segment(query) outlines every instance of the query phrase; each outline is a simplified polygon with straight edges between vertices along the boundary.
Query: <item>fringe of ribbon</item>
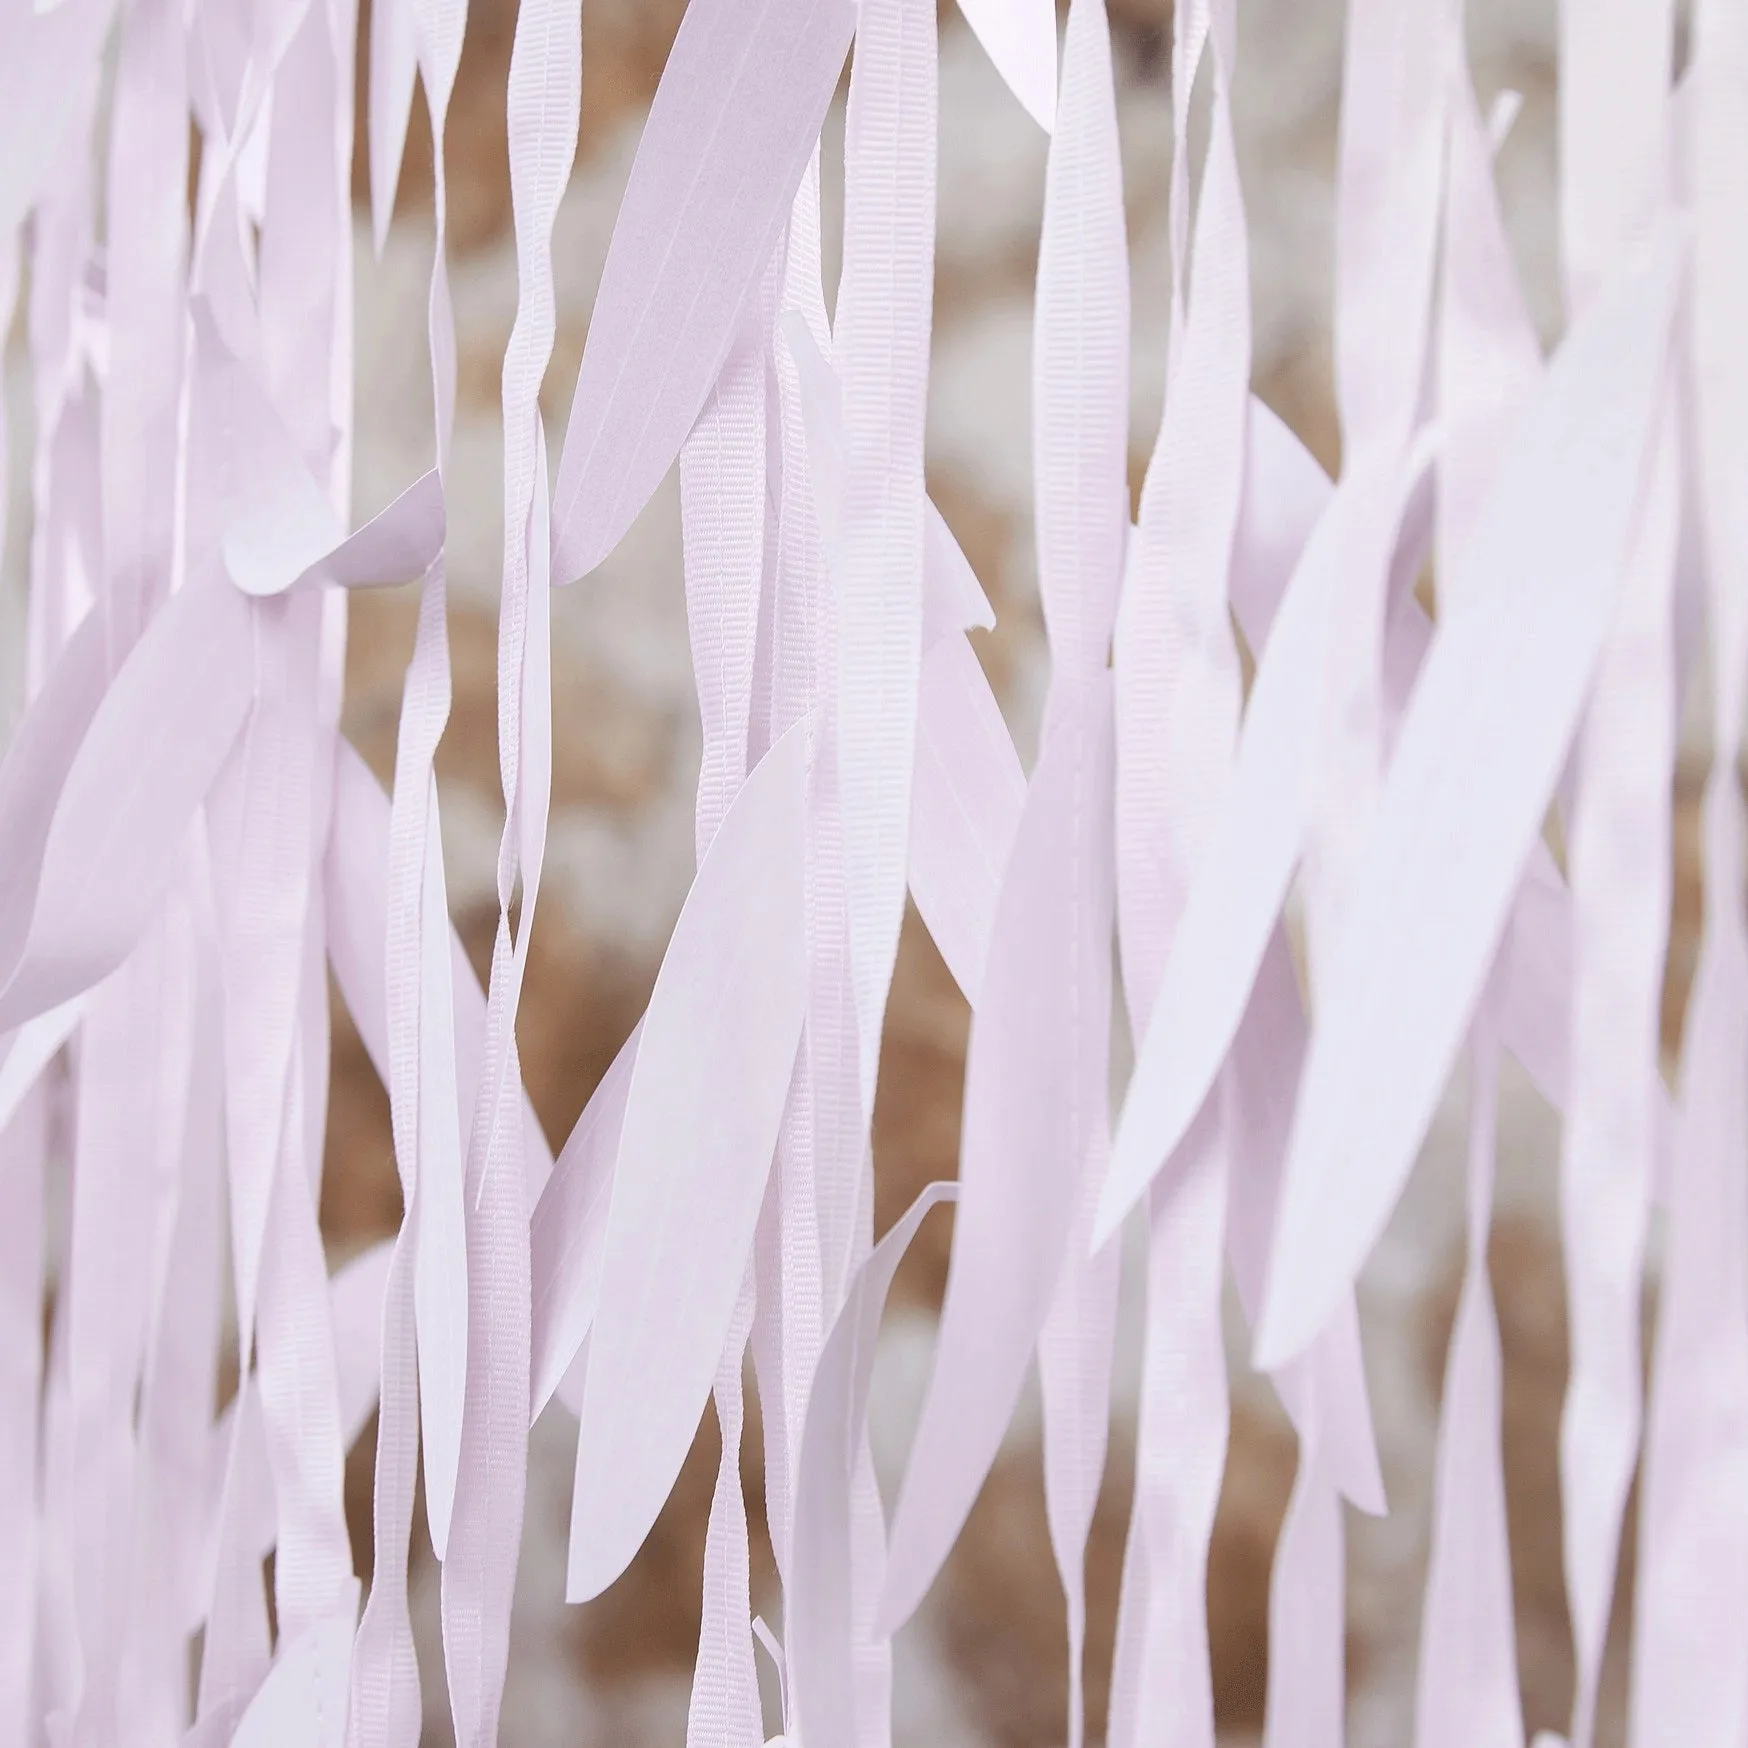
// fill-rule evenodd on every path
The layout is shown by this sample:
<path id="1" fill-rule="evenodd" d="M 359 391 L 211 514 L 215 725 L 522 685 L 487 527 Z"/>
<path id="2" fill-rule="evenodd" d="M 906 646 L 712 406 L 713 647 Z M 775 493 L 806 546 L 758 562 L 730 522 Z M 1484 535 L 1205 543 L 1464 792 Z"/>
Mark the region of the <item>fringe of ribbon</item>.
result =
<path id="1" fill-rule="evenodd" d="M 1515 107 L 1477 108 L 1458 0 L 1349 0 L 1337 186 L 1335 372 L 1345 460 L 1333 483 L 1250 391 L 1250 269 L 1233 119 L 1240 0 L 1181 0 L 1172 25 L 1171 304 L 1165 409 L 1131 523 L 1128 475 L 1130 284 L 1111 42 L 1103 4 L 962 2 L 1012 94 L 1049 134 L 1032 380 L 1035 524 L 1051 673 L 1037 762 L 1025 773 L 967 636 L 993 615 L 924 484 L 937 181 L 935 0 L 691 0 L 645 126 L 608 256 L 554 478 L 538 399 L 556 332 L 552 229 L 579 139 L 580 0 L 521 0 L 507 91 L 519 305 L 503 364 L 504 546 L 497 666 L 503 837 L 491 973 L 482 991 L 450 925 L 433 759 L 450 711 L 444 512 L 457 371 L 445 247 L 445 128 L 466 0 L 375 0 L 369 32 L 369 183 L 376 248 L 387 233 L 417 76 L 436 141 L 436 242 L 428 301 L 434 465 L 369 522 L 351 516 L 354 0 L 40 0 L 0 15 L 0 308 L 24 302 L 34 429 L 25 710 L 0 767 L 0 1728 L 5 1741 L 414 1748 L 425 1716 L 406 1591 L 417 1478 L 441 1575 L 444 1670 L 457 1742 L 498 1741 L 532 1419 L 556 1396 L 579 1425 L 566 1598 L 586 1603 L 625 1571 L 666 1500 L 708 1402 L 722 1431 L 687 1748 L 887 1748 L 893 1641 L 949 1555 L 1037 1363 L 1050 1539 L 1067 1604 L 1069 1748 L 1086 1740 L 1085 1547 L 1105 1468 L 1121 1230 L 1145 1252 L 1145 1362 L 1107 1741 L 1213 1748 L 1205 1575 L 1230 1421 L 1221 1299 L 1228 1269 L 1301 1451 L 1271 1591 L 1267 1748 L 1332 1748 L 1345 1738 L 1343 1505 L 1384 1510 L 1353 1292 L 1458 1064 L 1469 1072 L 1468 1252 L 1439 1433 L 1414 1732 L 1421 1748 L 1523 1743 L 1501 1464 L 1501 1351 L 1486 1266 L 1500 1054 L 1511 1054 L 1564 1116 L 1560 1185 L 1574 1359 L 1559 1456 L 1577 1673 L 1570 1748 L 1591 1748 L 1629 1482 L 1644 1455 L 1630 1722 L 1635 1748 L 1748 1739 L 1748 935 L 1738 743 L 1748 685 L 1748 20 L 1736 0 L 1696 0 L 1680 77 L 1673 0 L 1572 0 L 1560 10 L 1560 220 L 1569 328 L 1544 360 L 1506 246 L 1491 164 Z M 526 1101 L 515 1040 L 551 790 L 550 590 L 587 583 L 677 462 L 703 748 L 693 881 L 644 1016 L 555 1158 Z M 875 1242 L 871 1124 L 886 1001 L 908 898 L 973 1008 L 960 1167 Z M 318 1230 L 331 972 L 388 1091 L 405 1216 L 397 1237 L 329 1275 Z M 889 1524 L 867 1440 L 872 1357 L 893 1272 L 925 1215 L 958 1204 L 935 1368 Z M 1676 720 L 1703 659 L 1716 723 L 1704 822 L 1707 909 L 1678 1094 L 1658 1069 Z M 349 590 L 419 585 L 391 797 L 338 732 Z M 752 1619 L 741 1458 L 748 1354 L 762 1410 L 781 1624 Z M 820 132 L 848 58 L 843 279 L 829 310 L 821 277 Z M 376 1411 L 374 1575 L 361 1596 L 341 1505 L 343 1459 Z M 1641 1395 L 1641 1280 L 1657 1205 L 1667 1233 L 1652 1383 Z M 1126 1018 L 1137 1062 L 1113 1099 L 1113 1028 Z M 1198 173 L 1189 146 L 1197 86 L 1212 99 Z M 755 1644 L 778 1673 L 778 1716 L 762 1711 Z M 1302 898 L 1309 997 L 1286 930 Z M 1570 848 L 1563 872 L 1541 838 L 1551 808 Z M 1435 560 L 1437 624 L 1412 590 Z"/>

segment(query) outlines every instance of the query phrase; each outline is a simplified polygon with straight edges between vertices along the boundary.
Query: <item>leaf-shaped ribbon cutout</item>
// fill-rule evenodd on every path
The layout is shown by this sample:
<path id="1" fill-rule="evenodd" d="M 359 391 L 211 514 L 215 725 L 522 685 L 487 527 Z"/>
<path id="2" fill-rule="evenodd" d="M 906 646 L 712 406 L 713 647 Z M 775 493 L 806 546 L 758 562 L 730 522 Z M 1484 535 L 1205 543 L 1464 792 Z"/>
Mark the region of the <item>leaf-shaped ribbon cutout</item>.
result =
<path id="1" fill-rule="evenodd" d="M 418 57 L 417 28 L 413 0 L 374 0 L 371 10 L 368 110 L 369 175 L 373 246 L 379 259 L 392 217 L 414 91 Z"/>
<path id="2" fill-rule="evenodd" d="M 1405 460 L 1346 479 L 1308 540 L 1259 660 L 1235 761 L 1228 806 L 1187 900 L 1119 1120 L 1095 1228 L 1095 1245 L 1106 1242 L 1190 1127 L 1227 1055 L 1243 1017 L 1261 959 L 1283 907 L 1309 829 L 1315 797 L 1313 771 L 1326 627 L 1331 593 L 1353 563 L 1388 564 L 1405 510 L 1431 453 L 1424 442 Z"/>
<path id="3" fill-rule="evenodd" d="M 908 876 L 919 912 L 962 991 L 974 1002 L 981 981 L 996 898 L 1027 789 L 1020 762 L 984 671 L 963 636 L 943 637 L 924 659 Z M 601 1081 L 563 1148 L 535 1210 L 532 1229 L 533 1327 L 532 1414 L 537 1415 L 562 1384 L 586 1336 L 597 1303 L 606 1214 L 641 1021 Z"/>
<path id="4" fill-rule="evenodd" d="M 855 1729 L 855 1681 L 850 1502 L 855 1461 L 866 1419 L 880 1321 L 894 1275 L 924 1217 L 938 1204 L 957 1199 L 957 1184 L 937 1181 L 926 1186 L 851 1278 L 843 1305 L 822 1347 L 806 1409 L 795 1483 L 794 1534 L 788 1617 L 790 1698 L 794 1709 L 795 1739 L 824 1748 L 851 1748 L 860 1739 Z"/>
<path id="5" fill-rule="evenodd" d="M 249 605 L 228 587 L 192 585 L 169 597 L 119 670 L 96 712 L 68 772 L 45 843 L 35 908 L 21 961 L 0 998 L 0 1033 L 88 989 L 122 962 L 154 915 L 185 846 L 187 830 L 236 739 L 251 702 L 253 678 Z"/>
<path id="6" fill-rule="evenodd" d="M 393 586 L 417 580 L 426 573 L 442 551 L 447 530 L 443 483 L 437 469 L 430 469 L 405 488 L 393 501 L 344 540 L 310 561 L 299 571 L 287 574 L 286 567 L 259 563 L 240 552 L 235 556 L 227 538 L 226 554 L 234 581 L 249 594 L 266 595 L 287 589 L 329 584 L 349 589 Z"/>
<path id="7" fill-rule="evenodd" d="M 1234 611 L 1261 665 L 1266 665 L 1283 591 L 1308 524 L 1323 513 L 1335 489 L 1306 449 L 1271 410 L 1253 397 L 1245 507 L 1236 544 L 1232 593 Z M 1565 1012 L 1570 993 L 1569 896 L 1544 844 L 1533 844 L 1513 910 L 1511 955 L 1506 969 L 1499 1018 L 1501 1039 L 1556 1108 L 1563 1108 L 1566 1094 Z M 1152 1165 L 1140 1179 L 1142 1185 L 1181 1138 L 1224 1057 L 1231 1003 L 1177 1013 L 1178 1037 L 1194 1036 L 1194 1047 L 1168 1056 L 1164 1047 L 1139 1062 L 1118 1136 L 1123 1148 L 1139 1138 L 1145 1120 Z M 1432 625 L 1417 601 L 1407 598 L 1386 629 L 1385 684 L 1389 697 L 1406 698 L 1432 639 Z M 1169 963 L 1153 1025 L 1158 1028 L 1165 999 L 1178 1004 L 1189 999 L 1177 980 L 1219 964 L 1248 984 L 1249 955 L 1225 956 L 1180 936 L 1187 964 Z M 1220 903 L 1234 883 L 1223 873 L 1207 879 L 1206 903 Z M 1135 1096 L 1156 1069 L 1174 1085 L 1150 1085 L 1140 1101 Z M 1661 1102 L 1658 1122 L 1666 1138 L 1669 1126 L 1668 1101 Z M 1306 635 L 1297 612 L 1288 622 L 1294 639 Z M 1254 858 L 1243 865 L 1248 876 L 1261 872 Z M 1151 1126 L 1168 1107 L 1170 1120 Z"/>
<path id="8" fill-rule="evenodd" d="M 533 1215 L 530 1235 L 532 1294 L 531 1416 L 537 1416 L 561 1385 L 588 1332 L 598 1302 L 608 1209 L 632 1075 L 643 1030 L 641 1020 L 595 1089 L 559 1155 Z"/>
<path id="9" fill-rule="evenodd" d="M 568 421 L 552 513 L 554 582 L 568 583 L 592 570 L 613 550 L 669 469 L 722 367 L 746 305 L 781 233 L 844 65 L 857 20 L 853 0 L 695 0 L 687 7 L 647 119 L 609 248 Z"/>
<path id="10" fill-rule="evenodd" d="M 1027 788 L 1019 760 L 984 671 L 963 636 L 943 637 L 924 659 L 908 876 L 919 912 L 962 991 L 976 1001 L 996 899 Z M 641 1032 L 641 1021 L 601 1081 L 563 1148 L 535 1211 L 532 1224 L 533 1354 L 531 1411 L 535 1416 L 558 1391 L 586 1336 L 597 1303 L 606 1215 L 631 1076 Z"/>
<path id="11" fill-rule="evenodd" d="M 232 471 L 224 514 L 223 558 L 231 580 L 247 595 L 260 598 L 326 582 L 349 588 L 401 584 L 422 576 L 442 551 L 446 525 L 443 485 L 437 469 L 428 470 L 353 534 L 342 537 L 328 494 L 254 371 L 228 351 L 204 301 L 195 305 L 201 368 L 210 374 L 225 410 L 227 439 L 241 462 Z"/>
<path id="12" fill-rule="evenodd" d="M 939 640 L 956 632 L 993 628 L 995 621 L 993 608 L 961 546 L 932 500 L 925 503 L 924 591 L 924 651 Z"/>
<path id="13" fill-rule="evenodd" d="M 656 980 L 632 1072 L 613 1186 L 582 1401 L 567 1587 L 569 1601 L 589 1600 L 622 1573 L 654 1522 L 690 1447 L 732 1318 L 786 1102 L 806 1001 L 804 861 L 809 719 L 804 718 L 775 743 L 744 783 L 701 863 Z"/>
<path id="14" fill-rule="evenodd" d="M 4 1132 L 40 1075 L 70 1037 L 84 1010 L 85 998 L 80 995 L 28 1021 L 0 1051 L 0 1134 Z"/>
<path id="15" fill-rule="evenodd" d="M 1053 0 L 960 0 L 961 11 L 1004 81 L 1029 114 L 1048 133 L 1053 130 L 1057 101 L 1057 17 Z"/>
<path id="16" fill-rule="evenodd" d="M 345 1737 L 354 1619 L 350 1610 L 317 1622 L 281 1651 L 230 1739 L 232 1748 L 339 1748 Z"/>
<path id="17" fill-rule="evenodd" d="M 1304 1052 L 1305 1018 L 1285 929 L 1278 921 L 1264 950 L 1242 1022 L 1232 1044 L 1231 1066 L 1241 1089 L 1234 1103 L 1234 1154 L 1228 1197 L 1228 1248 L 1244 1314 L 1253 1321 L 1261 1299 L 1282 1155 Z M 1333 496 L 1334 485 L 1301 441 L 1265 403 L 1252 396 L 1249 402 L 1244 494 L 1235 538 L 1230 581 L 1231 606 L 1253 650 L 1264 652 L 1283 593 L 1309 537 Z M 1315 1411 L 1331 1479 L 1358 1509 L 1377 1515 L 1386 1505 L 1364 1376 L 1357 1317 L 1350 1303 L 1327 1342 L 1301 1364 L 1274 1374 L 1272 1380 L 1294 1426 L 1304 1434 Z M 1420 610 L 1409 596 L 1391 629 L 1398 630 Z M 1430 630 L 1422 618 L 1422 637 L 1410 652 L 1416 664 Z"/>
<path id="18" fill-rule="evenodd" d="M 1275 618 L 1309 536 L 1325 512 L 1334 491 L 1333 483 L 1300 439 L 1268 405 L 1252 395 L 1247 436 L 1245 495 L 1234 542 L 1231 584 L 1232 610 L 1254 655 L 1260 660 L 1270 639 Z"/>
<path id="19" fill-rule="evenodd" d="M 1277 924 L 1263 955 L 1249 1003 L 1232 1048 L 1230 1070 L 1235 1080 L 1232 1141 L 1233 1170 L 1228 1193 L 1228 1251 L 1244 1315 L 1254 1323 L 1262 1298 L 1281 1169 L 1305 1053 L 1307 1026 L 1286 929 Z M 1285 1409 L 1303 1439 L 1314 1434 L 1330 1480 L 1361 1511 L 1380 1516 L 1387 1507 L 1363 1365 L 1357 1311 L 1350 1296 L 1315 1349 L 1271 1377 Z"/>
<path id="20" fill-rule="evenodd" d="M 341 543 L 342 534 L 328 496 L 309 469 L 292 436 L 265 401 L 251 374 L 238 366 L 234 374 L 239 386 L 246 381 L 253 393 L 235 392 L 232 399 L 233 435 L 248 463 L 233 476 L 239 489 L 227 505 L 222 548 L 227 573 L 243 593 L 257 597 L 279 594 Z"/>
<path id="21" fill-rule="evenodd" d="M 1571 990 L 1570 895 L 1546 845 L 1536 841 L 1513 906 L 1510 943 L 1503 970 L 1498 1018 L 1500 1038 L 1555 1109 L 1564 1109 L 1567 1084 L 1567 1013 Z M 1308 532 L 1335 489 L 1309 451 L 1270 408 L 1252 397 L 1247 489 L 1235 555 L 1232 593 L 1234 610 L 1253 650 L 1265 650 L 1283 588 Z M 1413 596 L 1403 600 L 1386 628 L 1385 689 L 1391 699 L 1406 699 L 1430 644 L 1434 627 Z M 1672 1119 L 1668 1099 L 1659 1097 L 1660 1149 L 1667 1156 Z M 1686 644 L 1691 655 L 1697 635 Z"/>
<path id="22" fill-rule="evenodd" d="M 298 584 L 320 581 L 348 588 L 390 586 L 411 581 L 425 575 L 442 551 L 446 534 L 446 517 L 442 479 L 434 467 L 406 487 L 393 501 L 298 579 Z"/>
<path id="23" fill-rule="evenodd" d="M 197 294 L 190 301 L 194 343 L 191 361 L 196 403 L 213 425 L 210 441 L 218 445 L 219 495 L 215 530 L 224 569 L 242 593 L 257 597 L 276 595 L 340 542 L 344 534 L 327 493 L 253 366 L 238 354 L 245 344 L 237 314 L 226 299 Z"/>
<path id="24" fill-rule="evenodd" d="M 967 1055 L 958 1217 L 935 1364 L 894 1520 L 881 1620 L 890 1630 L 912 1614 L 953 1543 L 1000 1446 L 1051 1303 L 1073 1217 L 1087 1140 L 1078 1087 L 1067 1069 L 1086 1019 L 1071 996 L 1090 951 L 1109 955 L 1109 900 L 1093 902 L 1099 845 L 1110 855 L 1110 690 L 1108 676 L 1065 710 L 1039 756 L 1004 876 Z"/>
<path id="25" fill-rule="evenodd" d="M 963 635 L 943 639 L 925 654 L 921 675 L 909 857 L 909 883 L 919 911 L 946 964 L 968 1000 L 975 1006 L 981 986 L 996 902 L 1026 795 L 1025 777 L 1003 716 L 977 657 Z"/>
<path id="26" fill-rule="evenodd" d="M 104 693 L 108 676 L 102 615 L 89 613 L 61 651 L 42 688 L 25 713 L 0 767 L 0 841 L 6 852 L 0 859 L 0 990 L 9 981 L 24 950 L 35 906 L 44 854 L 61 792 Z"/>
<path id="27" fill-rule="evenodd" d="M 1677 234 L 1664 232 L 1646 264 L 1603 295 L 1570 334 L 1520 423 L 1461 557 L 1453 608 L 1439 628 L 1401 730 L 1319 1011 L 1287 1159 L 1267 1291 L 1257 1337 L 1257 1364 L 1269 1367 L 1299 1351 L 1317 1332 L 1339 1292 L 1356 1277 L 1409 1172 L 1482 986 L 1581 709 L 1619 591 L 1651 421 L 1667 378 L 1670 327 L 1686 251 Z"/>

